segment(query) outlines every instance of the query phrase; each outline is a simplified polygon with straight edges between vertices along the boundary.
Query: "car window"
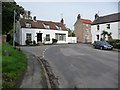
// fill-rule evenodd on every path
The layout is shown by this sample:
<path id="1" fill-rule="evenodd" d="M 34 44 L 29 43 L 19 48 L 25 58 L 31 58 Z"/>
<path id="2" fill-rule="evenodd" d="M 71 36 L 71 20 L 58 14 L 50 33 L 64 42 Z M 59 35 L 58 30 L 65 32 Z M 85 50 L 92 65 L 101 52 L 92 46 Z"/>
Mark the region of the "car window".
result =
<path id="1" fill-rule="evenodd" d="M 110 45 L 110 44 L 106 42 L 101 42 L 105 45 Z"/>

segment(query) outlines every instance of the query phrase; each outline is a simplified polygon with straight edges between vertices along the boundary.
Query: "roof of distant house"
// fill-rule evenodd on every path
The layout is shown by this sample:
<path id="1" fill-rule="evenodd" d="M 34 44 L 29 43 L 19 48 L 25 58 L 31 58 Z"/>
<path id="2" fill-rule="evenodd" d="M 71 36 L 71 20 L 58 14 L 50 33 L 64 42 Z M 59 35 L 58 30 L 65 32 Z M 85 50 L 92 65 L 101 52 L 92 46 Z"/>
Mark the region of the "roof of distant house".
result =
<path id="1" fill-rule="evenodd" d="M 20 24 L 22 28 L 26 28 L 26 23 L 32 24 L 31 25 L 30 29 L 31 28 L 44 29 L 46 29 L 45 25 L 49 26 L 49 29 L 56 30 L 60 30 L 56 27 L 61 27 L 61 30 L 67 31 L 67 27 L 66 29 L 65 24 L 63 24 L 60 22 L 44 21 L 38 20 L 34 21 L 36 20 L 25 19 L 21 19 L 20 22 Z"/>
<path id="2" fill-rule="evenodd" d="M 104 16 L 99 17 L 93 21 L 92 25 L 101 24 L 113 22 L 116 22 L 120 21 L 120 13 L 115 13 L 113 14 L 112 14 Z"/>
<path id="3" fill-rule="evenodd" d="M 91 24 L 93 22 L 91 20 L 87 19 L 79 18 L 81 19 L 79 19 L 75 22 L 74 26 L 78 21 L 79 20 L 83 23 L 87 24 Z"/>
<path id="4" fill-rule="evenodd" d="M 93 22 L 91 20 L 85 19 L 80 19 L 82 23 L 91 24 Z"/>

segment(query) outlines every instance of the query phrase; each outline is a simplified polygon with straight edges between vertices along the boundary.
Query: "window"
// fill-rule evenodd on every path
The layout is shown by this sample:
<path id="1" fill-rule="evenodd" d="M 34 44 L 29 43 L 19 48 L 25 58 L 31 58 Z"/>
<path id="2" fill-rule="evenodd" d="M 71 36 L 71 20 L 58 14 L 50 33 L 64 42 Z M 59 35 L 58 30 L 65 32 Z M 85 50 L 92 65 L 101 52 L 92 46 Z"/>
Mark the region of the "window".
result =
<path id="1" fill-rule="evenodd" d="M 63 28 L 60 26 L 56 26 L 58 30 L 61 30 Z"/>
<path id="2" fill-rule="evenodd" d="M 86 32 L 89 32 L 89 29 L 86 29 Z"/>
<path id="3" fill-rule="evenodd" d="M 26 22 L 25 26 L 26 24 L 26 27 L 31 27 L 31 24 L 28 22 Z"/>
<path id="4" fill-rule="evenodd" d="M 86 23 L 82 23 L 84 27 L 85 24 Z"/>
<path id="5" fill-rule="evenodd" d="M 50 26 L 49 25 L 45 25 L 45 28 L 50 29 Z"/>
<path id="6" fill-rule="evenodd" d="M 56 34 L 55 36 L 58 41 L 65 41 L 66 39 L 66 35 L 64 34 Z"/>
<path id="7" fill-rule="evenodd" d="M 107 24 L 107 29 L 110 29 L 110 24 Z"/>
<path id="8" fill-rule="evenodd" d="M 86 24 L 87 27 L 90 25 Z"/>
<path id="9" fill-rule="evenodd" d="M 46 41 L 50 41 L 50 34 L 46 34 Z"/>
<path id="10" fill-rule="evenodd" d="M 101 29 L 100 28 L 99 24 L 98 26 L 97 24 L 97 30 Z"/>
<path id="11" fill-rule="evenodd" d="M 43 24 L 46 29 L 50 29 L 50 26 L 47 24 Z"/>
<path id="12" fill-rule="evenodd" d="M 99 35 L 95 35 L 97 36 L 97 40 L 99 40 Z"/>
<path id="13" fill-rule="evenodd" d="M 31 34 L 28 34 L 27 32 L 26 36 L 26 40 L 32 41 L 31 40 Z"/>

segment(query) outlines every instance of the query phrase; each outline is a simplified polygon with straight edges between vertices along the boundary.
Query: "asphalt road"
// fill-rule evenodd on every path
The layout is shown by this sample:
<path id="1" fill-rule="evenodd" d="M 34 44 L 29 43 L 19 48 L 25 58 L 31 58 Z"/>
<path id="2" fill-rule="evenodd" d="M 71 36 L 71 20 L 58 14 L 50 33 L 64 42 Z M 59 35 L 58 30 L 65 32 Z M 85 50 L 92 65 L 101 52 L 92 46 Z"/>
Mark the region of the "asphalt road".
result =
<path id="1" fill-rule="evenodd" d="M 107 51 L 95 49 L 84 44 L 73 44 L 67 45 L 67 44 L 65 45 L 61 45 L 48 48 L 45 52 L 45 57 L 48 61 L 53 69 L 53 71 L 55 74 L 55 75 L 59 77 L 60 87 L 65 88 L 72 88 L 76 87 L 81 88 L 117 88 L 118 86 L 118 52 L 111 51 Z"/>
<path id="2" fill-rule="evenodd" d="M 23 47 L 21 48 L 28 52 L 29 52 L 37 56 L 43 56 L 50 64 L 56 76 L 58 76 L 60 87 L 65 88 L 72 88 L 76 87 L 81 88 L 117 88 L 118 86 L 118 52 L 112 51 L 107 51 L 95 49 L 84 44 L 67 44 L 65 45 L 51 45 L 32 47 Z"/>

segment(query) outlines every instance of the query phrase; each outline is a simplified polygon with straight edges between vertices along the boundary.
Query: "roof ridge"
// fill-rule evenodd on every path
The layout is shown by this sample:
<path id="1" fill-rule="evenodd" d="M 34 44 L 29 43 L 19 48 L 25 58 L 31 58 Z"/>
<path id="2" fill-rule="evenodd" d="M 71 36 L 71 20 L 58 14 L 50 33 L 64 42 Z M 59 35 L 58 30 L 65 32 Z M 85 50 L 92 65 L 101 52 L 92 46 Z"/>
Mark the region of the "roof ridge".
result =
<path id="1" fill-rule="evenodd" d="M 120 14 L 120 12 L 116 13 L 110 14 L 109 15 L 99 16 L 99 19 L 101 17 L 105 17 L 115 15 Z"/>
<path id="2" fill-rule="evenodd" d="M 90 19 L 86 19 L 82 18 L 81 19 L 85 20 L 89 20 L 92 21 Z"/>

